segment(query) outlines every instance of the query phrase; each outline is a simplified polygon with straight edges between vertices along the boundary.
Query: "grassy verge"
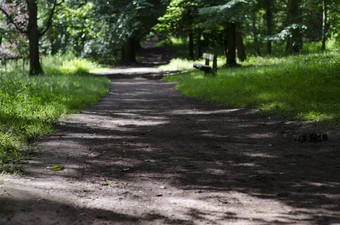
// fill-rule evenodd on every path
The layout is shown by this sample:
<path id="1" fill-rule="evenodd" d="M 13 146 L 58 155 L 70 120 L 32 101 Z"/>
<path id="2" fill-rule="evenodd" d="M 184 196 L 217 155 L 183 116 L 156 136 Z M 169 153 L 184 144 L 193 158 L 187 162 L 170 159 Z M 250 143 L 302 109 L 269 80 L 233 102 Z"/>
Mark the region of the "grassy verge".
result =
<path id="1" fill-rule="evenodd" d="M 175 58 L 171 60 L 169 64 L 159 66 L 158 68 L 165 71 L 188 71 L 195 70 L 193 67 L 193 63 L 198 63 L 205 64 L 205 60 L 204 59 L 196 60 L 183 59 L 179 58 Z M 224 65 L 226 60 L 225 61 L 225 57 L 218 57 L 217 65 L 220 67 Z M 210 65 L 212 65 L 212 62 L 210 62 Z"/>
<path id="2" fill-rule="evenodd" d="M 188 53 L 188 40 L 186 39 L 176 38 L 172 37 L 161 41 L 156 44 L 155 43 L 155 47 L 160 47 L 167 50 L 168 51 L 173 53 L 174 54 L 184 58 L 189 56 Z"/>
<path id="3" fill-rule="evenodd" d="M 335 52 L 317 53 L 304 55 L 284 57 L 251 57 L 241 68 L 227 69 L 219 69 L 217 77 L 204 76 L 201 71 L 195 71 L 175 76 L 166 77 L 165 80 L 170 81 L 178 81 L 177 89 L 181 90 L 185 95 L 208 101 L 218 103 L 227 107 L 251 107 L 264 114 L 269 114 L 287 118 L 288 119 L 308 121 L 327 121 L 339 125 L 340 119 L 340 54 Z"/>
<path id="4" fill-rule="evenodd" d="M 41 76 L 29 77 L 25 71 L 18 71 L 21 69 L 12 65 L 8 66 L 7 72 L 1 71 L 0 74 L 0 171 L 12 172 L 15 164 L 22 159 L 24 150 L 29 143 L 47 134 L 53 132 L 53 126 L 61 116 L 96 103 L 111 87 L 109 79 L 102 78 L 74 75 L 89 71 L 93 65 L 79 59 L 67 59 L 60 57 L 56 59 L 49 57 L 44 59 L 44 69 L 47 74 Z M 83 62 L 79 64 L 72 62 Z M 64 74 L 71 74 L 66 76 Z"/>

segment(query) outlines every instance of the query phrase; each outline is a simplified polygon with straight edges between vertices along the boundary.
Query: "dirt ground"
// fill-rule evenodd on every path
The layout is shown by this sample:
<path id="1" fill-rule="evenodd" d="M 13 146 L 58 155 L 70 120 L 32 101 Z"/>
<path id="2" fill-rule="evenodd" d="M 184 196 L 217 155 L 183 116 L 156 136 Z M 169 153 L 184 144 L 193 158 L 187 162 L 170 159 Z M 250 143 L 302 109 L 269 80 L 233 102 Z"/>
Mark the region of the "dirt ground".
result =
<path id="1" fill-rule="evenodd" d="M 64 120 L 59 127 L 60 132 L 46 138 L 37 144 L 38 155 L 30 159 L 26 167 L 27 175 L 23 177 L 4 175 L 0 176 L 0 225 L 55 224 L 75 225 L 134 224 L 340 224 L 340 130 L 326 131 L 311 125 L 305 125 L 253 114 L 250 109 L 227 109 L 211 104 L 185 97 L 174 88 L 177 83 L 168 83 L 158 79 L 149 79 L 141 77 L 124 78 L 112 79 L 112 90 L 99 104 L 78 114 L 70 115 L 68 120 Z M 304 134 L 315 132 L 319 134 L 327 133 L 328 140 L 315 142 L 308 139 L 302 143 L 294 139 Z M 65 168 L 59 171 L 50 171 L 50 166 L 61 165 Z"/>

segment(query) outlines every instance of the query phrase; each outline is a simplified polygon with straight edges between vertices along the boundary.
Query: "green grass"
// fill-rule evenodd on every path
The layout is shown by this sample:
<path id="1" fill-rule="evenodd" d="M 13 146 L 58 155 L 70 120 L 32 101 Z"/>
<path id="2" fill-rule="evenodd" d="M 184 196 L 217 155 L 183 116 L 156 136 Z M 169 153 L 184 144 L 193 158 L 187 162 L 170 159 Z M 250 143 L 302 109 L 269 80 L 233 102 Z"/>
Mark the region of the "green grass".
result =
<path id="1" fill-rule="evenodd" d="M 171 60 L 169 64 L 159 66 L 158 68 L 165 71 L 187 71 L 194 70 L 193 65 L 193 63 L 199 63 L 204 64 L 205 62 L 205 60 L 204 59 L 198 60 L 193 60 L 177 58 L 175 58 Z M 218 63 L 218 67 L 220 67 L 225 64 L 225 57 L 219 57 L 218 60 L 217 65 Z M 210 62 L 210 65 L 212 65 L 212 62 Z"/>
<path id="2" fill-rule="evenodd" d="M 11 166 L 21 160 L 24 155 L 24 150 L 28 148 L 29 143 L 33 142 L 43 136 L 49 134 L 54 131 L 54 125 L 59 118 L 67 114 L 89 106 L 96 103 L 103 96 L 107 93 L 111 86 L 110 81 L 104 78 L 77 75 L 80 71 L 87 72 L 92 68 L 92 63 L 87 63 L 79 59 L 69 59 L 58 56 L 58 58 L 48 57 L 43 59 L 43 63 L 46 74 L 42 76 L 28 76 L 26 71 L 22 71 L 22 66 L 9 65 L 6 72 L 0 70 L 0 171 L 10 171 L 15 167 Z"/>
<path id="3" fill-rule="evenodd" d="M 239 68 L 229 69 L 219 69 L 217 77 L 204 76 L 202 71 L 195 71 L 175 76 L 166 77 L 165 80 L 170 81 L 178 81 L 177 89 L 181 91 L 186 95 L 207 101 L 214 102 L 229 107 L 246 107 L 253 108 L 260 113 L 274 115 L 286 118 L 292 120 L 297 120 L 319 122 L 323 122 L 327 121 L 339 125 L 340 119 L 340 54 L 337 51 L 325 53 L 316 53 L 296 56 L 282 57 L 252 57 Z"/>
<path id="4" fill-rule="evenodd" d="M 183 38 L 178 38 L 172 37 L 161 41 L 156 44 L 155 43 L 155 47 L 160 47 L 167 50 L 168 51 L 173 53 L 174 54 L 179 56 L 180 57 L 188 57 L 188 40 Z"/>
<path id="5" fill-rule="evenodd" d="M 68 53 L 69 54 L 63 55 L 58 54 L 54 56 L 48 56 L 44 57 L 43 62 L 44 67 L 44 71 L 48 74 L 58 74 L 62 75 L 77 74 L 83 74 L 88 73 L 92 70 L 95 69 L 96 65 L 88 60 L 86 59 L 79 58 L 75 58 L 72 54 Z"/>

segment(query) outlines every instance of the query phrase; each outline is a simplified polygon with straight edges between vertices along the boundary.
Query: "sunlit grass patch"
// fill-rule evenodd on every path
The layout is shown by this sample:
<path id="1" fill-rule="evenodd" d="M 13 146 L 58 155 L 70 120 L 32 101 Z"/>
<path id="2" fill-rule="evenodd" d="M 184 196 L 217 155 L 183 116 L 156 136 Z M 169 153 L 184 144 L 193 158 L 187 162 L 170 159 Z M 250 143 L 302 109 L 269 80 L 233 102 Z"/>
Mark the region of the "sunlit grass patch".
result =
<path id="1" fill-rule="evenodd" d="M 45 71 L 52 71 L 53 75 L 49 74 L 38 76 L 29 76 L 23 71 L 13 69 L 9 72 L 0 72 L 0 171 L 10 169 L 9 165 L 20 159 L 23 155 L 22 150 L 27 147 L 29 143 L 38 139 L 45 135 L 54 131 L 54 125 L 59 118 L 67 114 L 92 105 L 99 101 L 107 92 L 111 86 L 111 82 L 105 78 L 75 75 L 79 73 L 80 66 L 77 60 L 68 60 L 66 64 L 55 62 L 62 59 L 55 59 L 49 58 L 51 64 L 44 64 Z M 74 68 L 79 68 L 69 70 L 72 66 L 65 66 L 74 61 Z"/>
<path id="2" fill-rule="evenodd" d="M 77 74 L 87 74 L 96 67 L 96 65 L 90 61 L 86 59 L 79 58 L 75 58 L 72 54 L 62 55 L 58 54 L 54 56 L 45 56 L 43 59 L 44 71 L 48 74 L 58 74 L 62 75 Z"/>
<path id="3" fill-rule="evenodd" d="M 205 64 L 205 60 L 203 59 L 197 60 L 193 60 L 178 58 L 174 58 L 176 59 L 172 59 L 169 64 L 165 65 L 159 66 L 159 69 L 166 71 L 186 71 L 195 70 L 197 69 L 193 68 L 193 63 L 196 63 Z M 225 62 L 225 57 L 219 57 L 217 61 L 218 68 L 219 67 L 221 67 Z M 210 66 L 212 66 L 212 62 L 210 62 Z"/>
<path id="4" fill-rule="evenodd" d="M 244 66 L 240 68 L 228 69 L 219 69 L 217 77 L 204 76 L 202 71 L 195 71 L 176 76 L 165 77 L 165 80 L 172 81 L 179 81 L 177 88 L 186 95 L 213 102 L 229 107 L 249 107 L 257 109 L 258 112 L 265 114 L 272 114 L 290 119 L 309 121 L 326 121 L 336 123 L 340 123 L 340 54 L 336 52 L 329 52 L 327 53 L 315 53 L 306 55 L 283 57 L 253 57 L 243 64 Z"/>
<path id="5" fill-rule="evenodd" d="M 186 70 L 191 70 L 192 68 L 193 62 L 192 60 L 176 58 L 174 59 L 172 59 L 169 64 L 165 65 L 159 66 L 159 69 L 167 71 L 171 71 Z"/>
<path id="6" fill-rule="evenodd" d="M 170 37 L 155 44 L 155 47 L 160 47 L 165 49 L 173 53 L 182 57 L 184 57 L 188 55 L 187 51 L 188 47 L 187 48 L 188 43 L 187 39 Z"/>

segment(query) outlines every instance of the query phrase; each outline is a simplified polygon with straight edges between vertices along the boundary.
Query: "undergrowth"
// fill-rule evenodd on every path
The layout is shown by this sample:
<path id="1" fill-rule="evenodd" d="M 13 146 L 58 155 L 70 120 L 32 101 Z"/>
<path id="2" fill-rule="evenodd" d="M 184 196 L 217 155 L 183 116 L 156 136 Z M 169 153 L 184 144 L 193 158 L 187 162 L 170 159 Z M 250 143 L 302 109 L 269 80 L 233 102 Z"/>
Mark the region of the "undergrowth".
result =
<path id="1" fill-rule="evenodd" d="M 266 114 L 271 114 L 293 120 L 297 120 L 319 122 L 328 122 L 340 126 L 340 54 L 335 51 L 326 53 L 316 53 L 285 57 L 251 57 L 239 68 L 219 69 L 217 77 L 206 76 L 200 71 L 195 71 L 175 76 L 166 77 L 165 80 L 170 81 L 179 81 L 177 88 L 186 95 L 204 100 L 214 102 L 229 107 L 248 107 L 256 109 L 259 113 Z"/>
<path id="2" fill-rule="evenodd" d="M 30 143 L 54 131 L 54 125 L 58 120 L 62 116 L 93 104 L 103 97 L 111 87 L 109 79 L 94 77 L 77 75 L 80 71 L 87 72 L 92 68 L 92 64 L 79 59 L 70 59 L 59 56 L 55 58 L 51 57 L 46 57 L 43 61 L 46 74 L 41 76 L 28 76 L 26 71 L 23 71 L 21 66 L 9 65 L 6 72 L 0 70 L 0 171 L 12 172 L 13 168 L 22 158 L 26 149 Z"/>

